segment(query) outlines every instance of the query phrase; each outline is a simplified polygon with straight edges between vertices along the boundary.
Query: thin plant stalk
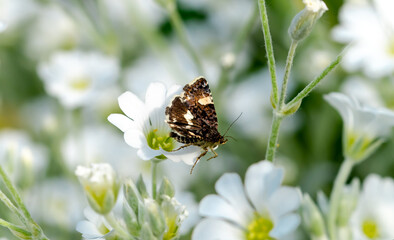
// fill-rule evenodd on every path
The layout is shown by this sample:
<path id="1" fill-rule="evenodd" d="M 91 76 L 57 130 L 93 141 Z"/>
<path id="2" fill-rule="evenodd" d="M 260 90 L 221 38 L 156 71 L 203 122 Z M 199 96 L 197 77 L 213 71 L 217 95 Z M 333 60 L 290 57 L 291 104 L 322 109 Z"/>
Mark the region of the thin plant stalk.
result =
<path id="1" fill-rule="evenodd" d="M 153 159 L 151 162 L 152 165 L 151 166 L 152 183 L 152 198 L 155 199 L 156 199 L 157 195 L 157 169 L 158 161 Z"/>
<path id="2" fill-rule="evenodd" d="M 261 18 L 263 34 L 264 34 L 265 47 L 268 60 L 269 71 L 271 76 L 272 89 L 272 93 L 275 104 L 276 103 L 278 102 L 278 87 L 276 74 L 276 70 L 274 54 L 273 49 L 272 40 L 269 27 L 267 11 L 266 12 L 266 7 L 265 0 L 258 0 L 258 4 Z"/>
<path id="3" fill-rule="evenodd" d="M 341 166 L 338 174 L 335 180 L 333 190 L 330 199 L 330 206 L 328 216 L 328 230 L 330 237 L 331 240 L 337 240 L 336 222 L 341 195 L 346 182 L 354 165 L 354 161 L 351 159 L 345 159 Z"/>
<path id="4" fill-rule="evenodd" d="M 196 67 L 198 72 L 200 75 L 204 75 L 204 71 L 203 66 L 197 53 L 194 49 L 187 36 L 186 29 L 183 23 L 182 19 L 179 14 L 175 1 L 170 1 L 166 6 L 170 16 L 170 20 L 173 27 L 181 43 L 190 56 L 194 63 Z"/>

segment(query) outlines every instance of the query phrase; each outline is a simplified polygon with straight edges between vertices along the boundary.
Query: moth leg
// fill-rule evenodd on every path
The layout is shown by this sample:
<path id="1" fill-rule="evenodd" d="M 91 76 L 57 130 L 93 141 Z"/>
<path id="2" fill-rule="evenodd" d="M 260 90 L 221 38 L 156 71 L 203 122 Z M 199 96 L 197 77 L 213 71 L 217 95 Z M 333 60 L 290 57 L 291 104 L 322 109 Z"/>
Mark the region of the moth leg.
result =
<path id="1" fill-rule="evenodd" d="M 211 158 L 212 159 L 218 157 L 218 154 L 212 149 L 211 148 L 211 152 L 215 155 L 207 159 L 208 162 Z"/>
<path id="2" fill-rule="evenodd" d="M 205 154 L 209 151 L 206 149 L 204 149 L 204 152 L 200 154 L 201 155 L 197 158 L 190 171 L 190 174 L 192 174 L 192 172 L 196 165 L 199 160 L 205 155 L 207 155 Z"/>
<path id="3" fill-rule="evenodd" d="M 193 143 L 190 143 L 183 145 L 176 149 L 171 151 L 172 152 L 174 152 L 182 149 L 190 146 L 194 144 Z"/>

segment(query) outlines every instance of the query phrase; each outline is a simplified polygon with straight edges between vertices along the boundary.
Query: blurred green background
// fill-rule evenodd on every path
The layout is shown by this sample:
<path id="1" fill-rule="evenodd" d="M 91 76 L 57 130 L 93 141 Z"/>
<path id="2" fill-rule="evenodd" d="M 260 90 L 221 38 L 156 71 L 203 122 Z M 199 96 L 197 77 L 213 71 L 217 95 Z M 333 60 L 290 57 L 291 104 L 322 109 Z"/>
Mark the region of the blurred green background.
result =
<path id="1" fill-rule="evenodd" d="M 47 201 L 43 185 L 53 185 L 54 189 L 62 190 L 72 188 L 81 206 L 87 206 L 72 170 L 64 166 L 65 157 L 62 153 L 62 143 L 70 131 L 79 131 L 86 126 L 95 125 L 104 126 L 119 138 L 123 135 L 105 119 L 111 112 L 121 112 L 117 104 L 117 96 L 128 89 L 143 97 L 148 82 L 165 81 L 172 76 L 171 83 L 183 85 L 202 74 L 195 71 L 174 32 L 168 14 L 156 5 L 154 11 L 150 8 L 154 2 L 149 5 L 136 0 L 121 0 L 124 12 L 116 12 L 118 3 L 109 0 L 87 1 L 34 1 L 27 5 L 24 16 L 13 16 L 9 4 L 18 10 L 28 1 L 2 0 L 0 5 L 7 14 L 1 20 L 12 19 L 6 31 L 0 34 L 0 133 L 13 128 L 27 135 L 32 142 L 44 148 L 47 156 L 47 167 L 33 173 L 33 177 L 28 180 L 18 177 L 17 181 L 25 200 L 39 203 L 26 205 L 40 209 L 44 216 L 40 216 L 35 210 L 33 215 L 43 227 L 48 236 L 54 239 L 81 239 L 80 234 L 74 230 L 76 222 L 83 219 L 81 211 L 73 216 L 58 216 L 64 213 L 59 209 L 68 209 L 67 202 L 54 202 L 54 209 L 42 204 Z M 214 193 L 214 183 L 224 172 L 236 172 L 243 176 L 250 165 L 264 158 L 270 125 L 271 111 L 269 99 L 270 83 L 259 16 L 251 17 L 257 1 L 233 0 L 204 1 L 180 0 L 178 4 L 179 12 L 185 24 L 189 38 L 198 54 L 203 60 L 215 102 L 220 131 L 224 132 L 232 121 L 242 112 L 243 114 L 228 133 L 235 138 L 217 150 L 219 157 L 208 162 L 202 160 L 190 177 L 187 165 L 176 171 L 163 170 L 161 174 L 180 179 L 189 178 L 180 191 L 191 192 L 197 204 L 206 194 Z M 345 83 L 350 76 L 362 76 L 361 72 L 346 72 L 339 66 L 303 102 L 298 112 L 283 122 L 280 134 L 277 154 L 278 162 L 286 168 L 286 184 L 297 186 L 314 197 L 319 189 L 328 194 L 342 159 L 342 121 L 338 113 L 322 99 L 325 93 L 342 90 Z M 118 58 L 120 69 L 116 93 L 103 91 L 96 101 L 88 106 L 71 109 L 64 108 L 56 98 L 48 94 L 43 81 L 37 71 L 38 67 L 57 51 L 77 50 L 98 51 Z M 344 1 L 338 0 L 326 0 L 329 9 L 316 25 L 311 35 L 299 45 L 294 63 L 289 90 L 288 99 L 294 96 L 343 50 L 344 45 L 334 42 L 331 37 L 331 29 L 338 24 L 338 13 Z M 292 18 L 304 7 L 301 0 L 273 0 L 267 2 L 269 19 L 278 71 L 278 79 L 281 79 L 290 41 L 287 30 Z M 376 153 L 355 168 L 351 175 L 362 179 L 371 172 L 384 176 L 394 176 L 394 135 L 391 131 L 391 136 Z M 49 8 L 58 9 L 73 25 L 73 33 L 64 35 L 53 45 L 50 38 L 63 28 L 45 12 Z M 388 78 L 377 81 L 370 80 L 388 107 L 394 110 L 393 84 Z M 53 130 L 47 131 L 40 127 L 43 123 L 34 116 L 44 114 L 50 111 L 56 124 Z M 233 51 L 238 42 L 239 53 L 231 70 L 221 66 L 222 57 Z M 129 162 L 130 177 L 135 178 L 139 172 L 145 173 L 148 167 L 134 164 L 142 159 Z M 0 217 L 6 219 L 14 218 L 0 202 Z M 30 171 L 33 167 L 22 164 L 13 172 Z M 13 239 L 8 230 L 0 227 L 0 235 Z M 246 22 L 252 18 L 252 24 L 248 31 L 242 34 Z M 167 72 L 183 72 L 176 78 Z M 159 69 L 166 69 L 167 75 L 162 75 Z M 123 144 L 133 154 L 134 149 Z M 191 234 L 187 234 L 181 239 L 189 239 Z M 139 9 L 145 8 L 150 15 Z M 77 206 L 71 205 L 75 211 Z"/>

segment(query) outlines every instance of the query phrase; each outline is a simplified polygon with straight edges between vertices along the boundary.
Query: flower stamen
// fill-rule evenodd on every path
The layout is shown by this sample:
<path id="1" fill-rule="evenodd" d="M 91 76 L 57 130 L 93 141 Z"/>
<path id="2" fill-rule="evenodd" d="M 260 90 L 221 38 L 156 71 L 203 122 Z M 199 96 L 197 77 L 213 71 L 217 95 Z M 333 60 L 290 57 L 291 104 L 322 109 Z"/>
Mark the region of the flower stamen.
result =
<path id="1" fill-rule="evenodd" d="M 272 230 L 274 226 L 272 221 L 270 219 L 256 214 L 256 216 L 254 220 L 249 224 L 247 228 L 246 239 L 249 240 L 272 240 L 275 238 L 270 237 L 269 234 L 271 230 Z"/>
<path id="2" fill-rule="evenodd" d="M 375 221 L 371 220 L 365 220 L 362 225 L 362 229 L 365 235 L 370 239 L 375 239 L 379 237 L 379 230 L 377 225 Z"/>

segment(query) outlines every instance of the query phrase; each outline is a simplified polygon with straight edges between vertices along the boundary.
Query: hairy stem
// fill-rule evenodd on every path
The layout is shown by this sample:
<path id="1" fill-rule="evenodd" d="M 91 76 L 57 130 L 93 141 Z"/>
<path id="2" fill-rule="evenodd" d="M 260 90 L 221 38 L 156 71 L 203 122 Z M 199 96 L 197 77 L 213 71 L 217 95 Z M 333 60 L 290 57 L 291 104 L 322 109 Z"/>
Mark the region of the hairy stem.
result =
<path id="1" fill-rule="evenodd" d="M 282 85 L 281 92 L 279 100 L 279 104 L 277 106 L 279 112 L 282 111 L 284 104 L 286 96 L 288 82 L 290 75 L 291 69 L 293 64 L 293 60 L 295 55 L 296 47 L 297 49 L 298 42 L 294 41 L 292 41 L 287 58 L 286 64 L 285 73 Z"/>
<path id="2" fill-rule="evenodd" d="M 274 160 L 276 148 L 277 148 L 280 125 L 282 120 L 283 120 L 283 116 L 279 116 L 276 112 L 276 110 L 274 110 L 274 116 L 272 121 L 271 130 L 270 134 L 267 148 L 266 153 L 265 159 L 270 161 L 273 162 Z"/>
<path id="3" fill-rule="evenodd" d="M 272 89 L 272 93 L 275 104 L 276 103 L 278 102 L 278 88 L 276 75 L 276 71 L 275 60 L 273 51 L 272 40 L 269 27 L 267 11 L 266 12 L 266 7 L 265 0 L 258 0 L 258 4 L 261 18 L 263 34 L 264 34 L 265 47 L 267 55 L 268 60 L 268 64 L 271 77 Z"/>

